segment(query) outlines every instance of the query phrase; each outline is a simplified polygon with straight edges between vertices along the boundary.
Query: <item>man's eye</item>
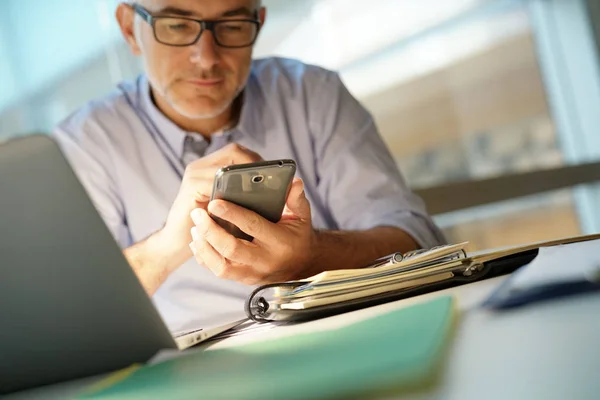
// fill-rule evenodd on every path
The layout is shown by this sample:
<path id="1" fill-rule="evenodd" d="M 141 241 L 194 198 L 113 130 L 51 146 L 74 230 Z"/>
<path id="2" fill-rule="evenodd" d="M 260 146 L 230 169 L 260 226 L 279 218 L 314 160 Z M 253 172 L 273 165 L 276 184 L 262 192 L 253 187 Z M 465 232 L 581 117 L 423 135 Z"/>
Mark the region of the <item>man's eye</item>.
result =
<path id="1" fill-rule="evenodd" d="M 233 32 L 241 31 L 243 28 L 244 27 L 240 24 L 226 24 L 222 26 L 222 29 Z"/>
<path id="2" fill-rule="evenodd" d="M 190 28 L 189 24 L 181 23 L 177 24 L 171 24 L 168 26 L 170 30 L 177 31 L 182 31 L 186 30 Z"/>

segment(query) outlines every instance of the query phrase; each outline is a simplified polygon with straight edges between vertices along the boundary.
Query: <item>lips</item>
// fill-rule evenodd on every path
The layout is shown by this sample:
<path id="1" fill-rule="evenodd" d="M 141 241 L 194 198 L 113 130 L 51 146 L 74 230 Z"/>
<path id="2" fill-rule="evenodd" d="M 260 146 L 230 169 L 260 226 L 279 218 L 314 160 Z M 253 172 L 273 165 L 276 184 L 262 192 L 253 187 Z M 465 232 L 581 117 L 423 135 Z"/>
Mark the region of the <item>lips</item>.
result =
<path id="1" fill-rule="evenodd" d="M 217 86 L 223 83 L 224 79 L 220 78 L 216 78 L 214 79 L 196 79 L 188 80 L 189 83 L 196 86 L 203 87 L 212 87 Z"/>

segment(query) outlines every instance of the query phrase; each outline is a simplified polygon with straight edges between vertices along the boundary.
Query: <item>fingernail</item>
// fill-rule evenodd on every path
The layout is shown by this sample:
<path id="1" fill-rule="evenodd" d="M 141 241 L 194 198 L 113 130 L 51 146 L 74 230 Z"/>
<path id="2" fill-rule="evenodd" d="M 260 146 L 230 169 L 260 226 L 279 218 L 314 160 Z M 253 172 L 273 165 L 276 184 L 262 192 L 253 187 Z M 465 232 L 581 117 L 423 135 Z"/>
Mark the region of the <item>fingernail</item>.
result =
<path id="1" fill-rule="evenodd" d="M 192 242 L 188 244 L 190 245 L 189 246 L 194 256 L 196 256 L 196 249 L 193 242 Z"/>
<path id="2" fill-rule="evenodd" d="M 302 194 L 304 191 L 304 183 L 302 179 L 298 178 L 297 178 L 300 185 L 301 191 Z"/>
<path id="3" fill-rule="evenodd" d="M 210 212 L 218 216 L 221 216 L 225 209 L 224 205 L 219 201 L 213 201 L 209 203 L 208 208 Z"/>
<path id="4" fill-rule="evenodd" d="M 202 224 L 204 210 L 199 208 L 197 208 L 192 211 L 190 215 L 195 225 L 200 225 Z"/>
<path id="5" fill-rule="evenodd" d="M 192 227 L 191 230 L 191 234 L 193 241 L 195 241 L 199 240 L 200 236 L 198 233 L 197 229 L 196 227 Z"/>

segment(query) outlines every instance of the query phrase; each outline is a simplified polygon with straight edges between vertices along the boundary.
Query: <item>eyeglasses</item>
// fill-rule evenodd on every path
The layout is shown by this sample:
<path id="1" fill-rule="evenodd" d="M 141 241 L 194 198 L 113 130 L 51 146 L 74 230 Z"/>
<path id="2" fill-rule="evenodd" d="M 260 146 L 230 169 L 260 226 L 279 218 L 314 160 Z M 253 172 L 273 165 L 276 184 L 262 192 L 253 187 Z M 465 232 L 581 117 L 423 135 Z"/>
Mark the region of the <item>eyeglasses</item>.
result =
<path id="1" fill-rule="evenodd" d="M 155 39 L 160 43 L 171 46 L 188 46 L 196 43 L 205 30 L 209 30 L 212 34 L 216 44 L 222 47 L 229 48 L 238 48 L 247 47 L 253 45 L 257 38 L 260 26 L 260 22 L 256 19 L 234 19 L 207 21 L 183 17 L 154 16 L 147 10 L 139 5 L 134 3 L 132 6 L 133 10 L 139 15 L 152 27 Z"/>

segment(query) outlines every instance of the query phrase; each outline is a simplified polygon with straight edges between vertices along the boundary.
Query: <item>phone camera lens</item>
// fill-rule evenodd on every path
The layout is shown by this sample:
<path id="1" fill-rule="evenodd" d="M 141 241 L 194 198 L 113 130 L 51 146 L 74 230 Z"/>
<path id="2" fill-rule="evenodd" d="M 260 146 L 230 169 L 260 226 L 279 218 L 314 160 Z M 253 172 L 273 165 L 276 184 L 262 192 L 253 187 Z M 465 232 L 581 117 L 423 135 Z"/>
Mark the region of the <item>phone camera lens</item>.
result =
<path id="1" fill-rule="evenodd" d="M 252 177 L 252 182 L 255 183 L 259 183 L 263 182 L 264 178 L 264 176 L 262 175 L 257 175 Z"/>

